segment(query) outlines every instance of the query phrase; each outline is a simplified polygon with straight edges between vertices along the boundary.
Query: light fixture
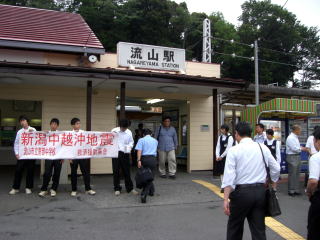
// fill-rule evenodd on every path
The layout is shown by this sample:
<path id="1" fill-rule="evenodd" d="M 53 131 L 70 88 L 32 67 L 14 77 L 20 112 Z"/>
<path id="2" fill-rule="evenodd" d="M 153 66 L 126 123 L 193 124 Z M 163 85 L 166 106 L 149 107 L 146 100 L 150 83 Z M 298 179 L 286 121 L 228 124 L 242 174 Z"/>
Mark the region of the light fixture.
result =
<path id="1" fill-rule="evenodd" d="M 164 99 L 151 99 L 147 101 L 147 104 L 153 104 L 164 101 Z"/>
<path id="2" fill-rule="evenodd" d="M 143 109 L 139 106 L 125 106 L 125 111 L 140 111 Z M 116 105 L 116 110 L 119 111 L 120 111 L 121 106 L 119 104 L 117 107 Z"/>
<path id="3" fill-rule="evenodd" d="M 129 70 L 135 70 L 135 66 L 130 64 L 129 66 Z"/>
<path id="4" fill-rule="evenodd" d="M 179 71 L 179 74 L 183 74 L 183 75 L 187 73 L 183 70 L 181 68 Z"/>
<path id="5" fill-rule="evenodd" d="M 158 90 L 164 93 L 176 93 L 180 91 L 180 89 L 178 87 L 174 86 L 165 86 L 157 88 L 160 89 Z"/>

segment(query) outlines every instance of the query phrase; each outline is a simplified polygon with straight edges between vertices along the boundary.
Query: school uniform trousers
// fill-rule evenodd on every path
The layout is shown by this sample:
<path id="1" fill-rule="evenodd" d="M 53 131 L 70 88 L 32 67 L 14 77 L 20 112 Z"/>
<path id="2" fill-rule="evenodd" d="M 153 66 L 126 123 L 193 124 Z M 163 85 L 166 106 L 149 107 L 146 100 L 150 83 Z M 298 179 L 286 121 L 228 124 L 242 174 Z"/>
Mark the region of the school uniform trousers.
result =
<path id="1" fill-rule="evenodd" d="M 131 179 L 130 170 L 130 154 L 119 151 L 118 156 L 118 158 L 113 158 L 112 161 L 113 175 L 114 191 L 121 191 L 122 189 L 120 185 L 120 168 L 124 176 L 125 182 L 126 191 L 129 193 L 133 190 L 133 183 Z"/>
<path id="2" fill-rule="evenodd" d="M 26 169 L 26 188 L 32 189 L 34 184 L 34 174 L 35 160 L 24 159 L 22 160 L 17 160 L 17 162 L 15 172 L 13 187 L 13 189 L 20 189 L 21 182 L 23 174 L 24 169 Z"/>
<path id="3" fill-rule="evenodd" d="M 62 165 L 62 160 L 45 160 L 45 171 L 43 177 L 43 183 L 41 189 L 41 191 L 47 191 L 49 183 L 52 176 L 52 185 L 51 189 L 55 191 L 57 191 L 57 189 L 59 185 L 60 176 Z"/>
<path id="4" fill-rule="evenodd" d="M 77 170 L 79 165 L 80 167 L 80 168 L 83 178 L 85 187 L 85 191 L 87 191 L 91 190 L 90 181 L 89 164 L 89 160 L 91 159 L 73 159 L 71 163 L 70 161 L 71 173 L 71 179 L 72 191 L 77 191 Z"/>
<path id="5" fill-rule="evenodd" d="M 310 240 L 319 240 L 320 238 L 320 185 L 319 188 L 311 197 L 310 200 L 311 204 L 309 209 L 308 218 L 308 234 L 307 239 Z"/>

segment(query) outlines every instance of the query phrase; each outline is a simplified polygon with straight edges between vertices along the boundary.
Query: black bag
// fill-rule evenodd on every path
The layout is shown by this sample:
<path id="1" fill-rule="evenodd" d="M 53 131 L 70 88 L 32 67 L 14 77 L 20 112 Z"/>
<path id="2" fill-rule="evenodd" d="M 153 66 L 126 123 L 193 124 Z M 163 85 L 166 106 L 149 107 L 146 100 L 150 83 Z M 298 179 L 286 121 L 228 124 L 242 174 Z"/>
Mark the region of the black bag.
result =
<path id="1" fill-rule="evenodd" d="M 261 147 L 260 144 L 258 144 L 260 148 L 265 166 L 267 174 L 267 184 L 268 186 L 266 190 L 266 199 L 265 216 L 272 217 L 281 215 L 281 211 L 276 192 L 270 185 L 271 178 L 270 175 L 270 170 L 266 163 L 264 155 Z"/>
<path id="2" fill-rule="evenodd" d="M 136 174 L 135 179 L 136 183 L 136 187 L 140 189 L 144 187 L 149 182 L 153 181 L 154 178 L 152 172 L 150 168 L 146 168 L 143 167 L 139 168 Z"/>

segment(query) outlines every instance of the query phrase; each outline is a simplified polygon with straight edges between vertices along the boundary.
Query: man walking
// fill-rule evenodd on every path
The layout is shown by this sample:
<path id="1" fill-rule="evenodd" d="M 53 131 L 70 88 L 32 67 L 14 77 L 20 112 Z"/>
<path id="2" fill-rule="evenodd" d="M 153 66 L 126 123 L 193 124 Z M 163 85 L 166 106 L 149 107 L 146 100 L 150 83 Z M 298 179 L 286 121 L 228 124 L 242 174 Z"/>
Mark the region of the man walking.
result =
<path id="1" fill-rule="evenodd" d="M 307 148 L 300 146 L 300 143 L 298 137 L 301 133 L 301 127 L 298 125 L 293 125 L 291 134 L 287 137 L 286 144 L 286 160 L 288 164 L 288 195 L 293 197 L 297 195 L 301 195 L 300 190 L 300 182 L 299 184 L 300 176 L 301 160 L 300 155 L 301 151 L 307 151 Z"/>
<path id="2" fill-rule="evenodd" d="M 265 185 L 267 175 L 264 162 L 263 154 L 267 165 L 270 169 L 271 181 L 275 182 L 279 179 L 280 167 L 265 145 L 256 143 L 250 138 L 252 130 L 248 122 L 240 122 L 236 125 L 235 132 L 235 137 L 239 144 L 231 148 L 228 153 L 226 161 L 222 186 L 224 189 L 224 213 L 229 216 L 227 228 L 227 240 L 241 240 L 243 235 L 244 221 L 247 218 L 253 240 L 262 240 L 266 239 L 265 228 L 265 206 L 266 190 Z"/>
<path id="3" fill-rule="evenodd" d="M 138 168 L 144 167 L 145 168 L 149 168 L 152 172 L 154 176 L 155 174 L 156 164 L 157 148 L 158 144 L 157 140 L 152 137 L 151 138 L 152 131 L 148 129 L 145 129 L 144 133 L 144 137 L 140 139 L 139 140 L 135 148 L 137 150 Z M 147 194 L 148 195 L 153 196 L 155 191 L 153 181 L 152 181 L 145 184 L 147 185 L 143 187 L 143 189 L 141 193 L 141 201 L 142 203 L 146 203 Z"/>
<path id="4" fill-rule="evenodd" d="M 158 141 L 159 163 L 159 167 L 160 177 L 165 178 L 166 178 L 166 162 L 168 162 L 169 178 L 174 179 L 176 178 L 176 161 L 175 150 L 177 149 L 178 145 L 177 134 L 175 128 L 171 126 L 171 118 L 169 117 L 164 117 L 162 120 L 162 124 L 156 131 L 155 137 Z"/>
<path id="5" fill-rule="evenodd" d="M 308 235 L 307 240 L 319 240 L 320 238 L 320 184 L 319 179 L 320 181 L 320 153 L 318 152 L 310 156 L 309 165 L 309 178 L 307 188 L 307 194 L 310 200 L 311 204 L 309 209 L 308 218 Z M 320 151 L 320 128 L 317 128 L 313 134 L 314 138 L 314 145 L 317 151 Z"/>

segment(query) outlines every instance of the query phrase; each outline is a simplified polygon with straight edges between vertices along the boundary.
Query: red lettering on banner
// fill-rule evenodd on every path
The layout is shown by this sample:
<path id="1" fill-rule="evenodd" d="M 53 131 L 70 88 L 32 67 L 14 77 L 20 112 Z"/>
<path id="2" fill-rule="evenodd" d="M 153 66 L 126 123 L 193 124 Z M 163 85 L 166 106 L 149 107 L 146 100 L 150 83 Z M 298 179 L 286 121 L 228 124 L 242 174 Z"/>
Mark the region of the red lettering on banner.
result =
<path id="1" fill-rule="evenodd" d="M 98 136 L 94 134 L 88 134 L 87 137 L 87 144 L 91 145 L 92 146 L 97 146 L 98 144 Z"/>
<path id="2" fill-rule="evenodd" d="M 92 155 L 92 151 L 93 152 L 91 148 L 89 149 L 88 150 L 88 155 Z"/>
<path id="3" fill-rule="evenodd" d="M 75 136 L 76 140 L 74 144 L 74 146 L 78 144 L 78 142 L 81 147 L 83 142 L 84 144 L 85 140 L 85 135 L 81 133 L 78 135 L 77 133 Z"/>
<path id="4" fill-rule="evenodd" d="M 100 147 L 98 150 L 98 155 L 102 155 L 102 149 Z"/>
<path id="5" fill-rule="evenodd" d="M 33 133 L 29 133 L 23 132 L 21 135 L 21 144 L 25 146 L 28 145 L 32 145 L 33 143 L 33 136 L 30 135 Z"/>
<path id="6" fill-rule="evenodd" d="M 47 134 L 45 133 L 36 133 L 36 140 L 35 145 L 41 145 L 46 146 L 47 144 Z"/>
<path id="7" fill-rule="evenodd" d="M 93 155 L 97 155 L 97 149 L 93 149 Z"/>
<path id="8" fill-rule="evenodd" d="M 78 156 L 82 156 L 82 149 L 78 149 L 77 154 Z"/>
<path id="9" fill-rule="evenodd" d="M 107 149 L 105 147 L 103 150 L 103 155 L 106 155 L 107 153 Z"/>
<path id="10" fill-rule="evenodd" d="M 49 143 L 53 143 L 53 147 L 54 146 L 56 145 L 54 144 L 59 142 L 59 135 L 54 133 L 50 135 L 49 136 Z"/>
<path id="11" fill-rule="evenodd" d="M 60 145 L 65 146 L 73 146 L 73 134 L 71 133 L 65 134 L 67 133 L 63 133 L 62 138 L 62 144 Z"/>
<path id="12" fill-rule="evenodd" d="M 100 146 L 113 145 L 113 143 L 114 135 L 111 133 L 102 133 L 100 136 Z"/>

